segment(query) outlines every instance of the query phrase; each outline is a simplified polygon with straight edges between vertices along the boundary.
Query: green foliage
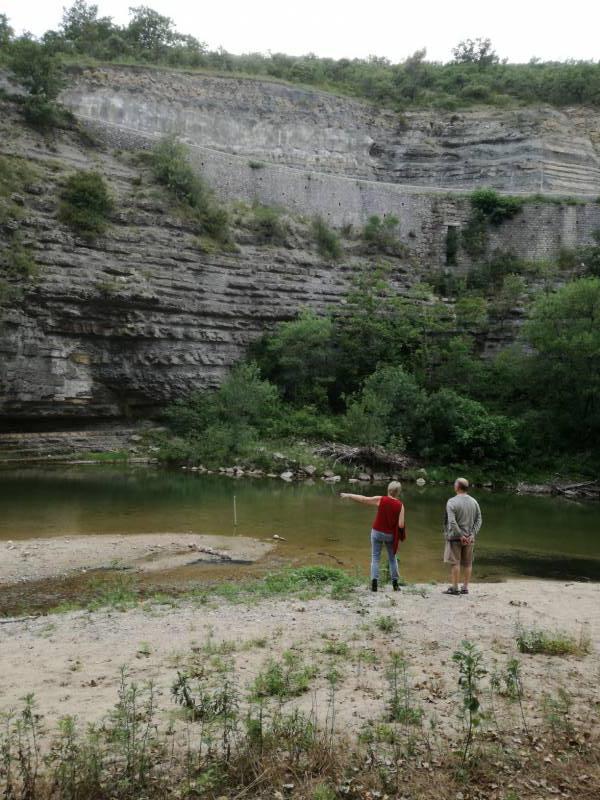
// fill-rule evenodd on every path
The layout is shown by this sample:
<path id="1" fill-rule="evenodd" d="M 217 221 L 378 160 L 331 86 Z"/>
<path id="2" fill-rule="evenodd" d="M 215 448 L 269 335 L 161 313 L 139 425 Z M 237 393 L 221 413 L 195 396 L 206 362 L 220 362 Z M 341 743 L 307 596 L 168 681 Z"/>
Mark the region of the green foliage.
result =
<path id="1" fill-rule="evenodd" d="M 568 655 L 585 655 L 590 652 L 591 646 L 589 638 L 583 635 L 578 639 L 562 631 L 547 631 L 537 628 L 520 628 L 516 639 L 518 648 L 521 653 L 532 654 L 541 654 L 561 656 Z"/>
<path id="2" fill-rule="evenodd" d="M 426 61 L 426 51 L 421 49 L 397 64 L 373 55 L 363 59 L 332 59 L 313 55 L 295 56 L 279 53 L 234 55 L 222 49 L 210 52 L 205 43 L 176 30 L 172 19 L 144 6 L 130 8 L 130 22 L 126 25 L 116 25 L 110 17 L 98 17 L 98 6 L 78 0 L 65 12 L 59 31 L 48 31 L 42 39 L 52 52 L 86 56 L 99 59 L 112 59 L 216 70 L 220 72 L 260 76 L 320 87 L 341 93 L 365 98 L 375 103 L 398 109 L 409 107 L 432 107 L 452 109 L 475 103 L 498 105 L 531 103 L 563 106 L 577 104 L 600 106 L 600 65 L 594 61 L 540 62 L 534 59 L 524 64 L 500 63 L 489 39 L 464 40 L 454 50 L 454 60 L 447 64 Z M 0 28 L 0 43 L 11 40 L 12 32 L 6 18 Z"/>
<path id="3" fill-rule="evenodd" d="M 389 633 L 393 632 L 396 628 L 396 621 L 393 617 L 389 616 L 382 616 L 378 617 L 375 621 L 376 626 L 378 630 L 384 633 Z"/>
<path id="4" fill-rule="evenodd" d="M 256 360 L 264 376 L 280 387 L 285 398 L 297 405 L 312 404 L 319 406 L 326 405 L 329 388 L 333 381 L 335 355 L 332 338 L 333 332 L 332 320 L 328 317 L 320 317 L 309 311 L 303 311 L 297 319 L 280 324 L 273 332 L 263 337 L 251 347 L 251 354 Z"/>
<path id="5" fill-rule="evenodd" d="M 419 706 L 414 704 L 409 679 L 407 662 L 403 657 L 394 653 L 391 658 L 391 664 L 387 671 L 387 677 L 389 688 L 389 696 L 387 704 L 387 721 L 400 723 L 407 726 L 420 724 L 424 715 L 423 709 Z"/>
<path id="6" fill-rule="evenodd" d="M 474 212 L 479 214 L 492 225 L 499 225 L 503 222 L 512 218 L 521 211 L 523 204 L 523 199 L 506 195 L 501 195 L 493 189 L 484 188 L 473 191 L 470 196 L 470 200 L 471 206 Z"/>
<path id="7" fill-rule="evenodd" d="M 584 267 L 588 275 L 600 278 L 600 229 L 593 232 L 593 244 L 591 244 L 579 247 L 575 252 L 572 261 L 567 265 L 573 267 L 580 264 Z"/>
<path id="8" fill-rule="evenodd" d="M 312 227 L 315 240 L 320 255 L 327 259 L 338 260 L 342 254 L 342 248 L 338 236 L 327 224 L 321 217 L 316 217 Z"/>
<path id="9" fill-rule="evenodd" d="M 92 239 L 104 232 L 113 206 L 106 182 L 102 175 L 93 171 L 79 171 L 70 176 L 61 195 L 61 203 L 59 211 L 59 216 L 62 221 L 85 238 Z"/>
<path id="10" fill-rule="evenodd" d="M 198 224 L 201 232 L 222 244 L 229 244 L 231 238 L 227 211 L 217 204 L 212 193 L 201 178 L 197 175 L 188 162 L 186 148 L 173 137 L 166 137 L 157 144 L 152 151 L 150 160 L 155 180 L 167 188 L 173 197 L 184 207 L 191 211 L 193 218 Z"/>
<path id="11" fill-rule="evenodd" d="M 281 216 L 281 212 L 269 206 L 255 205 L 253 211 L 250 227 L 256 234 L 257 241 L 262 244 L 284 245 L 286 243 L 288 234 L 288 228 Z"/>
<path id="12" fill-rule="evenodd" d="M 56 100 L 64 81 L 61 65 L 56 56 L 44 45 L 24 35 L 12 43 L 9 52 L 9 67 L 15 76 L 31 96 L 37 96 L 49 101 Z"/>
<path id="13" fill-rule="evenodd" d="M 34 279 L 38 274 L 38 269 L 30 248 L 23 245 L 19 235 L 14 235 L 11 242 L 3 254 L 2 261 L 3 261 L 2 270 L 6 277 L 13 280 L 28 281 Z"/>
<path id="14" fill-rule="evenodd" d="M 251 691 L 255 699 L 274 697 L 285 699 L 298 696 L 305 693 L 310 687 L 311 680 L 316 676 L 316 669 L 303 663 L 299 656 L 288 650 L 283 656 L 282 662 L 270 659 L 254 680 Z"/>
<path id="15" fill-rule="evenodd" d="M 470 753 L 475 732 L 481 724 L 483 717 L 479 696 L 481 679 L 488 673 L 483 666 L 483 658 L 481 653 L 473 643 L 466 640 L 461 643 L 461 648 L 454 652 L 452 659 L 458 666 L 459 675 L 458 685 L 462 695 L 462 704 L 466 722 L 467 731 L 462 754 L 463 765 Z"/>
<path id="16" fill-rule="evenodd" d="M 514 422 L 505 416 L 490 413 L 483 404 L 461 395 L 450 389 L 440 389 L 428 398 L 423 413 L 423 419 L 418 432 L 421 455 L 439 463 L 486 463 L 490 465 L 508 466 L 514 459 L 517 448 L 515 436 L 516 426 Z"/>
<path id="17" fill-rule="evenodd" d="M 166 421 L 178 438 L 163 445 L 160 458 L 167 461 L 179 461 L 200 462 L 216 466 L 236 457 L 245 458 L 256 445 L 259 436 L 268 434 L 274 422 L 281 415 L 281 405 L 277 388 L 261 377 L 258 367 L 252 363 L 240 365 L 233 370 L 218 390 L 195 393 L 186 400 L 178 400 L 165 411 Z"/>
<path id="18" fill-rule="evenodd" d="M 537 428 L 541 427 L 555 446 L 561 449 L 578 448 L 585 442 L 592 449 L 600 440 L 600 278 L 592 277 L 577 280 L 552 293 L 540 295 L 533 304 L 531 314 L 523 333 L 534 350 L 526 360 L 527 374 L 525 389 L 531 398 L 535 397 Z"/>
<path id="19" fill-rule="evenodd" d="M 378 215 L 372 215 L 368 220 L 363 232 L 364 239 L 371 247 L 376 252 L 384 254 L 400 256 L 405 254 L 407 249 L 398 238 L 398 230 L 399 222 L 398 218 L 393 215 L 388 215 L 384 216 L 383 221 Z"/>
<path id="20" fill-rule="evenodd" d="M 412 447 L 425 401 L 425 393 L 418 385 L 414 377 L 399 366 L 380 366 L 364 381 L 361 391 L 349 401 L 344 423 L 345 437 L 351 442 L 363 445 L 382 444 L 391 448 L 403 450 L 407 447 Z"/>
<path id="21" fill-rule="evenodd" d="M 466 252 L 473 258 L 479 258 L 485 255 L 488 242 L 488 225 L 498 226 L 515 216 L 521 211 L 524 203 L 523 199 L 506 195 L 501 195 L 491 188 L 482 188 L 472 192 L 470 196 L 471 213 L 467 224 L 461 232 L 461 243 Z"/>
<path id="22" fill-rule="evenodd" d="M 26 122 L 43 131 L 67 124 L 70 119 L 68 114 L 56 101 L 64 80 L 62 67 L 58 58 L 47 45 L 40 43 L 25 35 L 10 43 L 8 50 L 8 66 L 20 84 L 24 87 L 28 94 L 22 101 L 22 109 Z"/>
<path id="23" fill-rule="evenodd" d="M 493 48 L 490 38 L 476 38 L 475 40 L 469 39 L 460 42 L 453 50 L 454 62 L 461 64 L 474 64 L 482 68 L 498 63 L 499 59 Z"/>

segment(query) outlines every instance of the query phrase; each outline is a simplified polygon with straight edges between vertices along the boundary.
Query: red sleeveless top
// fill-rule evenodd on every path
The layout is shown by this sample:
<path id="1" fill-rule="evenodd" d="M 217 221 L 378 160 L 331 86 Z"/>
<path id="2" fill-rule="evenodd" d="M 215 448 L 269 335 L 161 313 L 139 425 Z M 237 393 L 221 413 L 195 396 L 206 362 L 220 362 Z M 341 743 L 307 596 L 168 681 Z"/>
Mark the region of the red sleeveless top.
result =
<path id="1" fill-rule="evenodd" d="M 375 519 L 372 526 L 374 530 L 384 533 L 390 534 L 394 536 L 394 552 L 397 552 L 398 544 L 400 539 L 399 522 L 400 513 L 403 506 L 402 501 L 389 496 L 382 496 L 380 501 Z"/>

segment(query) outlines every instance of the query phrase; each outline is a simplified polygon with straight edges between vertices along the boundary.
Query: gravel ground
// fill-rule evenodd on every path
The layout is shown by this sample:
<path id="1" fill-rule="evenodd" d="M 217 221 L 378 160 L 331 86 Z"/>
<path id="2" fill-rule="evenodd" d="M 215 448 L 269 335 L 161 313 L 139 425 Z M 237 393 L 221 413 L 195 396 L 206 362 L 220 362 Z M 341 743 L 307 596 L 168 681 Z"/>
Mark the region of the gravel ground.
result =
<path id="1" fill-rule="evenodd" d="M 518 623 L 564 630 L 578 637 L 582 631 L 591 637 L 592 653 L 582 657 L 521 656 L 530 718 L 539 713 L 541 695 L 565 686 L 575 699 L 574 715 L 586 717 L 592 704 L 599 704 L 600 585 L 533 581 L 510 581 L 505 583 L 475 585 L 469 597 L 446 597 L 437 586 L 412 587 L 397 594 L 388 590 L 375 594 L 359 588 L 340 601 L 326 597 L 305 601 L 290 598 L 235 604 L 215 599 L 205 606 L 181 599 L 175 607 L 146 603 L 128 611 L 69 612 L 0 624 L 0 712 L 17 706 L 24 694 L 34 691 L 39 710 L 49 724 L 66 714 L 74 714 L 83 722 L 99 720 L 115 703 L 121 665 L 125 665 L 132 680 L 156 682 L 160 709 L 166 714 L 173 710 L 169 689 L 177 671 L 191 659 L 215 667 L 214 651 L 219 643 L 231 641 L 229 658 L 235 668 L 240 689 L 245 690 L 269 657 L 277 657 L 290 648 L 318 671 L 309 692 L 292 702 L 306 708 L 314 707 L 322 720 L 327 712 L 328 685 L 325 676 L 333 665 L 342 675 L 336 702 L 337 724 L 347 730 L 357 730 L 368 720 L 383 719 L 387 691 L 386 670 L 391 652 L 405 654 L 415 701 L 423 706 L 426 716 L 449 728 L 457 725 L 457 671 L 451 655 L 465 637 L 477 643 L 485 654 L 488 670 L 497 661 L 500 667 L 516 653 L 515 630 Z M 325 652 L 328 641 L 347 642 L 348 651 L 337 656 Z M 383 617 L 392 619 L 393 630 L 384 632 L 377 623 Z M 516 715 L 515 705 L 503 704 L 498 713 Z"/>

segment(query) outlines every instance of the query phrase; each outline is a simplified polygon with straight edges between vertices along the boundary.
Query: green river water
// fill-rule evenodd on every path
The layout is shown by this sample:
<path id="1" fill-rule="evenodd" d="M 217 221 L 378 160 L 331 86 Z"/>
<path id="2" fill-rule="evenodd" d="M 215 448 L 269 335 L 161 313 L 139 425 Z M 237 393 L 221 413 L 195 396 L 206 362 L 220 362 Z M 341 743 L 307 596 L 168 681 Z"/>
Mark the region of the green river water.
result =
<path id="1" fill-rule="evenodd" d="M 94 533 L 126 533 L 188 532 L 272 539 L 275 533 L 287 540 L 278 542 L 270 563 L 319 563 L 367 572 L 369 553 L 369 532 L 374 510 L 339 500 L 339 490 L 349 490 L 344 484 L 286 483 L 279 479 L 252 480 L 200 475 L 191 472 L 98 465 L 15 469 L 0 472 L 0 540 Z M 519 496 L 513 494 L 478 490 L 473 493 L 481 503 L 484 523 L 476 552 L 475 579 L 496 580 L 512 577 L 540 577 L 567 580 L 600 580 L 600 505 L 547 497 Z M 447 573 L 442 561 L 441 522 L 450 487 L 405 485 L 403 495 L 407 510 L 408 541 L 400 549 L 401 574 L 409 581 L 441 580 Z M 380 493 L 384 487 L 349 488 L 353 492 Z M 236 499 L 238 524 L 233 526 L 233 495 Z M 207 567 L 196 567 L 199 576 Z"/>

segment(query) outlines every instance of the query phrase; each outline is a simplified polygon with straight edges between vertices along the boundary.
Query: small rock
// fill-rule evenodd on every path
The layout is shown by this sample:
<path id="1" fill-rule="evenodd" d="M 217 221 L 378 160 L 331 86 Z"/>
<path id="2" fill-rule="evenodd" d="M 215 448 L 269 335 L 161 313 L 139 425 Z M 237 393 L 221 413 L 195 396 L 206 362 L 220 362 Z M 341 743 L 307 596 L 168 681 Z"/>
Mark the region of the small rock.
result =
<path id="1" fill-rule="evenodd" d="M 302 468 L 302 471 L 306 474 L 310 476 L 314 475 L 316 471 L 316 467 L 313 465 L 307 465 Z"/>
<path id="2" fill-rule="evenodd" d="M 418 479 L 417 477 L 416 484 L 419 486 L 423 486 L 426 484 L 426 480 L 424 478 L 420 477 Z"/>
<path id="3" fill-rule="evenodd" d="M 359 473 L 358 478 L 359 481 L 366 482 L 370 482 L 371 480 L 371 475 L 363 472 L 364 473 Z"/>
<path id="4" fill-rule="evenodd" d="M 293 472 L 292 472 L 288 470 L 286 471 L 285 471 L 280 474 L 280 478 L 284 480 L 285 481 L 290 481 L 292 480 L 294 476 Z"/>
<path id="5" fill-rule="evenodd" d="M 322 477 L 325 478 L 330 478 L 334 476 L 334 472 L 330 470 L 325 470 L 323 473 Z"/>

